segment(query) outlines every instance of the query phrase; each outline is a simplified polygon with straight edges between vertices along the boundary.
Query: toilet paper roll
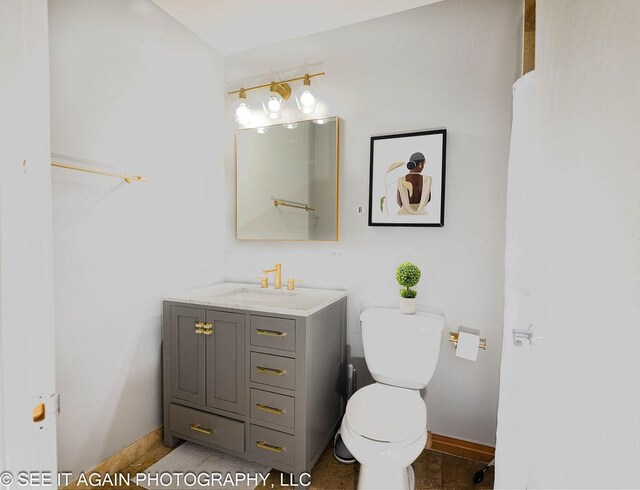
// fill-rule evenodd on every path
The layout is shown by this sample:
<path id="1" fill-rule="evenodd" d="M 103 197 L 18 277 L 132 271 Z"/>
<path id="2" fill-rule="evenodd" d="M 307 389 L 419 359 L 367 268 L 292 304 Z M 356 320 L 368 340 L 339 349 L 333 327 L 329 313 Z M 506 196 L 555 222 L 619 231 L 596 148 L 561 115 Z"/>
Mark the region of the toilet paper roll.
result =
<path id="1" fill-rule="evenodd" d="M 458 341 L 455 354 L 458 357 L 474 361 L 476 361 L 479 348 L 480 336 L 462 331 L 458 331 Z"/>

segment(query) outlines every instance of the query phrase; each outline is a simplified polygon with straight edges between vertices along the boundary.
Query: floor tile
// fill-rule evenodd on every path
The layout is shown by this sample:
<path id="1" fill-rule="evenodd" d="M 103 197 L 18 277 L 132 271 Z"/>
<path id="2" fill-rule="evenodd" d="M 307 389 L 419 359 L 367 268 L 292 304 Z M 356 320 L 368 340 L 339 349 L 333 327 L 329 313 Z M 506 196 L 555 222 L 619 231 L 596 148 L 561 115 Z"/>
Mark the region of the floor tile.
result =
<path id="1" fill-rule="evenodd" d="M 493 488 L 493 468 L 488 469 L 481 484 L 473 484 L 474 473 L 484 467 L 484 463 L 425 449 L 413 465 L 416 478 L 416 490 L 430 490 L 434 489 L 447 490 L 476 490 Z M 311 477 L 311 487 L 306 487 L 315 490 L 355 490 L 357 486 L 357 478 L 359 467 L 358 463 L 347 465 L 338 462 L 333 455 L 333 447 L 329 446 L 324 452 L 314 467 Z M 147 453 L 120 471 L 126 474 L 134 475 L 144 471 L 172 450 L 161 444 L 151 448 Z M 296 487 L 282 486 L 281 482 L 287 482 L 287 477 L 275 469 L 269 476 L 264 486 L 258 487 L 272 489 L 286 488 L 291 489 Z M 104 486 L 100 488 L 139 489 L 143 487 L 133 485 L 128 487 L 118 486 Z"/>

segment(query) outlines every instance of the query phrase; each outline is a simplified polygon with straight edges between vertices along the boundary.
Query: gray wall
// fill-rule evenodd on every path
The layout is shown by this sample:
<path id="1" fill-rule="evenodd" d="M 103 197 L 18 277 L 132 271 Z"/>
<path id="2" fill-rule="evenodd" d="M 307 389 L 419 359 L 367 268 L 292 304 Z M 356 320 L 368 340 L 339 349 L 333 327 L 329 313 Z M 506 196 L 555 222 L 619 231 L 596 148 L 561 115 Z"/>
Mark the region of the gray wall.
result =
<path id="1" fill-rule="evenodd" d="M 449 0 L 436 4 L 224 58 L 227 88 L 236 88 L 247 81 L 264 82 L 270 73 L 285 77 L 311 71 L 326 71 L 328 76 L 313 80 L 324 99 L 319 113 L 343 117 L 341 140 L 340 243 L 251 243 L 234 241 L 234 181 L 233 120 L 229 106 L 226 167 L 227 219 L 226 279 L 255 282 L 258 271 L 275 262 L 283 262 L 283 279 L 294 277 L 305 281 L 304 286 L 345 288 L 349 291 L 348 340 L 353 356 L 363 356 L 358 316 L 368 306 L 397 305 L 397 287 L 393 274 L 398 264 L 408 259 L 422 267 L 423 279 L 418 287 L 419 301 L 442 308 L 447 313 L 447 328 L 454 329 L 459 325 L 479 329 L 488 340 L 488 350 L 474 363 L 454 357 L 452 346 L 443 338 L 439 367 L 431 383 L 428 396 L 429 428 L 435 432 L 487 443 L 495 441 L 503 302 L 503 278 L 506 178 L 511 116 L 511 87 L 520 72 L 522 2 L 518 0 Z M 368 206 L 369 136 L 376 134 L 444 127 L 448 129 L 446 213 L 445 228 L 368 228 L 367 215 L 356 215 L 357 205 Z M 290 107 L 282 119 L 299 119 L 299 113 Z"/>

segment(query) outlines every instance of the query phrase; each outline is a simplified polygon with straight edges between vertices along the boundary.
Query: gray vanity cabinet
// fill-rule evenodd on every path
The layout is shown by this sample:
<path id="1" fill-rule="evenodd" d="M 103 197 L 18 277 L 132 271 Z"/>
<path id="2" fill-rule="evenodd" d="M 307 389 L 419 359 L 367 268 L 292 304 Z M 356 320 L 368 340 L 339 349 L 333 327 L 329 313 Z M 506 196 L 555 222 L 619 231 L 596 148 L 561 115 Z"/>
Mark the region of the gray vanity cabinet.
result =
<path id="1" fill-rule="evenodd" d="M 205 373 L 206 389 L 206 406 L 240 414 L 244 414 L 244 357 L 245 337 L 244 318 L 243 314 L 206 310 L 206 323 L 212 325 L 213 333 L 205 336 L 206 352 L 206 369 Z"/>
<path id="2" fill-rule="evenodd" d="M 171 370 L 171 397 L 193 403 L 240 414 L 244 413 L 244 341 L 245 331 L 243 314 L 205 310 L 200 307 L 191 307 L 174 305 L 170 309 L 170 336 L 173 353 L 170 360 Z"/>
<path id="3" fill-rule="evenodd" d="M 215 448 L 296 475 L 309 472 L 339 427 L 345 407 L 344 388 L 346 325 L 346 297 L 342 296 L 316 311 L 300 316 L 279 313 L 183 303 L 173 300 L 165 300 L 163 322 L 164 419 L 165 445 L 173 447 L 182 439 Z"/>
<path id="4" fill-rule="evenodd" d="M 204 337 L 195 333 L 195 325 L 205 322 L 205 308 L 196 308 L 176 305 L 170 309 L 171 327 L 169 334 L 172 347 L 172 356 L 170 360 L 171 374 L 171 397 L 204 406 L 205 400 L 205 372 L 206 366 Z"/>

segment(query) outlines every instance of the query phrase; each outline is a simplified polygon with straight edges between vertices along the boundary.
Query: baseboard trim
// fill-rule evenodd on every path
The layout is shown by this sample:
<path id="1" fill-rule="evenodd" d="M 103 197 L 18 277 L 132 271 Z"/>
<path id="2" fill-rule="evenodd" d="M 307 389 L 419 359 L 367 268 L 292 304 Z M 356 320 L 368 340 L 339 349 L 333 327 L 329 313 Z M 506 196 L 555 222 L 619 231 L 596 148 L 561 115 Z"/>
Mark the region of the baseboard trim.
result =
<path id="1" fill-rule="evenodd" d="M 108 458 L 90 470 L 83 472 L 87 475 L 90 473 L 97 473 L 101 475 L 113 474 L 132 463 L 146 453 L 153 447 L 159 444 L 163 441 L 163 426 L 161 425 L 152 431 Z M 83 484 L 78 484 L 77 479 L 62 489 L 91 488 Z"/>
<path id="2" fill-rule="evenodd" d="M 426 447 L 436 451 L 452 455 L 466 458 L 487 463 L 494 459 L 495 455 L 495 448 L 490 446 L 429 432 L 428 435 Z"/>

